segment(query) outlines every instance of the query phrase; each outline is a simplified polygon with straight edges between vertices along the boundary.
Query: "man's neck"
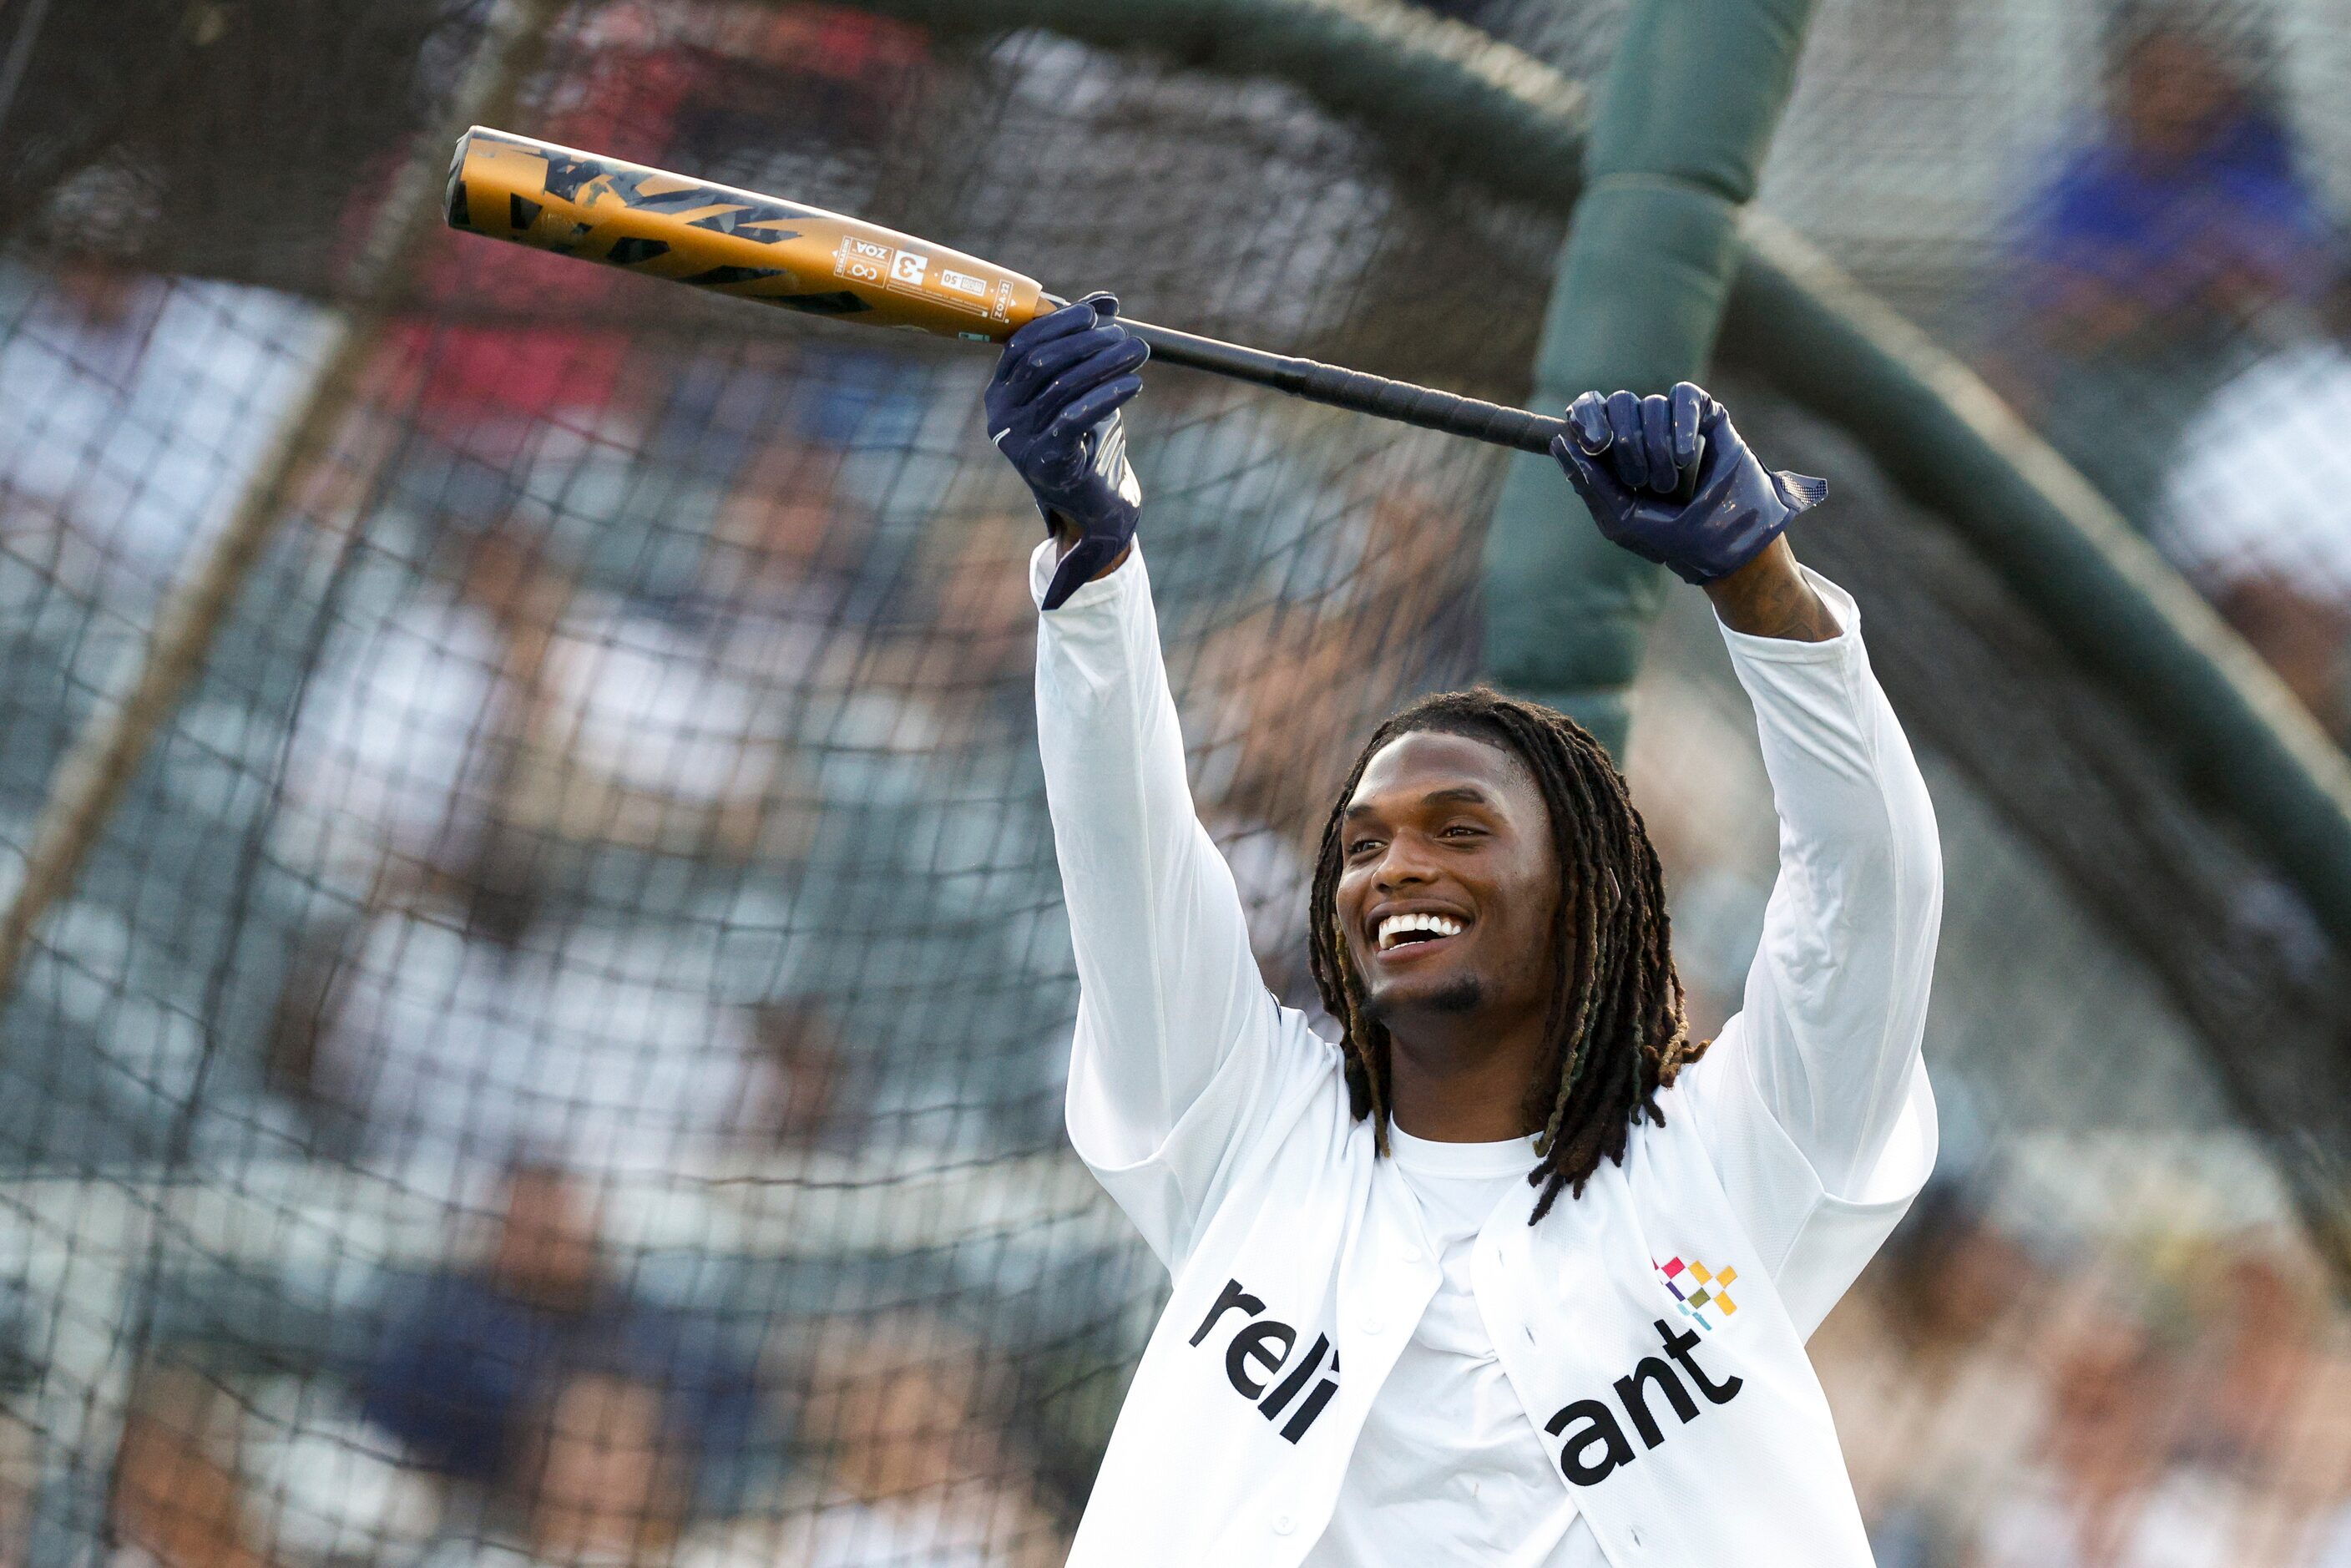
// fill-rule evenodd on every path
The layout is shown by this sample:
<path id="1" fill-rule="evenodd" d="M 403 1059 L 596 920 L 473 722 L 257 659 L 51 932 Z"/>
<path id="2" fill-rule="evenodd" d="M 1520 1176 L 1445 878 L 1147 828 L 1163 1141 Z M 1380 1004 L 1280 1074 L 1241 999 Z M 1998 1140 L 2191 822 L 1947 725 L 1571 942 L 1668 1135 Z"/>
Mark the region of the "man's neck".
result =
<path id="1" fill-rule="evenodd" d="M 1472 1016 L 1445 1019 L 1437 1029 L 1415 1019 L 1404 1029 L 1390 1025 L 1391 1106 L 1396 1126 L 1414 1136 L 1436 1142 L 1488 1143 L 1521 1138 L 1536 1129 L 1526 1125 L 1530 1085 L 1541 1064 L 1544 1020 L 1539 1016 L 1510 1024 L 1499 1024 Z"/>

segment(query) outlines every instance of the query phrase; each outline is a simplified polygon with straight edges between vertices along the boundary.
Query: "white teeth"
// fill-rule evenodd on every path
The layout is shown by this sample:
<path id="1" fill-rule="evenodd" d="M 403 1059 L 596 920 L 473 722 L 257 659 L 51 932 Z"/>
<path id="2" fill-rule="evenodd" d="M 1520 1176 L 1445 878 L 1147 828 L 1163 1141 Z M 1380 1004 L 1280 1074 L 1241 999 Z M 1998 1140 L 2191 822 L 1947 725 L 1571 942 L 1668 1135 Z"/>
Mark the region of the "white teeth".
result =
<path id="1" fill-rule="evenodd" d="M 1460 922 L 1435 914 L 1416 913 L 1395 915 L 1383 918 L 1377 928 L 1378 946 L 1383 952 L 1392 948 L 1404 934 L 1424 930 L 1438 936 L 1452 936 L 1459 934 L 1464 928 Z"/>

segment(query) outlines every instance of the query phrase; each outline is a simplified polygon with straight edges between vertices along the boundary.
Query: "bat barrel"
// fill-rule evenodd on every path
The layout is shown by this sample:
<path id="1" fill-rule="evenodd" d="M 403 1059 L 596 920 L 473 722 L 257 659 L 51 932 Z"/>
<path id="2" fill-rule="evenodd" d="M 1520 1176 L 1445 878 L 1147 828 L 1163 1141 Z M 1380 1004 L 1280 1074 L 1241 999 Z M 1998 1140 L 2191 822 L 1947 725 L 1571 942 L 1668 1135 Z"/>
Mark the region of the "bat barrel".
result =
<path id="1" fill-rule="evenodd" d="M 475 127 L 456 143 L 445 196 L 446 220 L 453 228 L 804 313 L 963 339 L 1000 342 L 1039 312 L 1043 291 L 1036 281 L 994 264 L 860 219 L 483 127 Z"/>

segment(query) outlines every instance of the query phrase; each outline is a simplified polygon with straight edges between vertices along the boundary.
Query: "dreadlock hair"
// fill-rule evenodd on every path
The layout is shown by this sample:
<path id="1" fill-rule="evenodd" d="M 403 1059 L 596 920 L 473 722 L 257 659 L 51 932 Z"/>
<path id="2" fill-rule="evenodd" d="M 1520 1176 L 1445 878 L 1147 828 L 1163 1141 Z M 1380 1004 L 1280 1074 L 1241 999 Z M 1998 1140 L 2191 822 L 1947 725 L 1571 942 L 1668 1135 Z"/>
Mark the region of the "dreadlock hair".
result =
<path id="1" fill-rule="evenodd" d="M 1310 965 L 1324 1006 L 1342 1027 L 1345 1077 L 1355 1118 L 1372 1118 L 1377 1152 L 1388 1153 L 1391 1041 L 1385 1026 L 1369 1015 L 1366 991 L 1352 963 L 1335 898 L 1343 866 L 1343 816 L 1372 757 L 1399 736 L 1425 730 L 1457 735 L 1495 745 L 1521 762 L 1541 791 L 1562 881 L 1552 935 L 1557 968 L 1548 1011 L 1543 1064 L 1527 1091 L 1526 1124 L 1541 1129 L 1529 1184 L 1541 1188 L 1529 1224 L 1541 1221 L 1563 1188 L 1578 1196 L 1604 1156 L 1621 1165 L 1633 1124 L 1644 1116 L 1664 1124 L 1656 1095 L 1707 1048 L 1688 1036 L 1682 988 L 1672 959 L 1662 869 L 1620 772 L 1594 737 L 1563 714 L 1482 687 L 1418 698 L 1379 727 L 1353 765 L 1322 834 L 1310 902 Z"/>

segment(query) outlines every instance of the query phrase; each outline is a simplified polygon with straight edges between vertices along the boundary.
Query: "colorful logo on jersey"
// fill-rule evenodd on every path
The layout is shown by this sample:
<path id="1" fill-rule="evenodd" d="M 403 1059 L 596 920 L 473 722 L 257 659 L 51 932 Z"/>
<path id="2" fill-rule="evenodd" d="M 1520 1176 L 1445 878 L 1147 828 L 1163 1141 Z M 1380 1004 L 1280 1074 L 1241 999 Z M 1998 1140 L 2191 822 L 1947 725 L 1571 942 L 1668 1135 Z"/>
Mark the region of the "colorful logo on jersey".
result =
<path id="1" fill-rule="evenodd" d="M 1707 1333 L 1719 1327 L 1739 1309 L 1727 1290 L 1738 1278 L 1736 1268 L 1725 1268 L 1718 1273 L 1709 1271 L 1702 1262 L 1694 1259 L 1687 1262 L 1677 1256 L 1665 1262 L 1654 1264 L 1662 1281 L 1676 1299 L 1681 1314 Z"/>

